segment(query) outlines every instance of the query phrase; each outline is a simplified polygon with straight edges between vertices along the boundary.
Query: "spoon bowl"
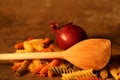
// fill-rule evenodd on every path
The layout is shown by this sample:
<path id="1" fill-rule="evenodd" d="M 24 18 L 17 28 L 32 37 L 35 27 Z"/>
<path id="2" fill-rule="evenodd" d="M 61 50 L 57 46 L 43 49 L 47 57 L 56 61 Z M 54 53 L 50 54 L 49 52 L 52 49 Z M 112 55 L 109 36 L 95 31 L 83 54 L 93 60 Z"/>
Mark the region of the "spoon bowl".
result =
<path id="1" fill-rule="evenodd" d="M 69 62 L 70 61 L 72 62 L 70 63 L 74 63 L 74 65 L 83 69 L 88 69 L 93 68 L 95 70 L 99 70 L 103 68 L 109 61 L 111 54 L 111 44 L 110 40 L 106 39 L 88 39 L 83 41 L 78 43 L 72 47 L 67 50 L 66 51 L 67 55 L 65 53 L 65 57 L 67 56 L 66 60 L 67 58 Z"/>

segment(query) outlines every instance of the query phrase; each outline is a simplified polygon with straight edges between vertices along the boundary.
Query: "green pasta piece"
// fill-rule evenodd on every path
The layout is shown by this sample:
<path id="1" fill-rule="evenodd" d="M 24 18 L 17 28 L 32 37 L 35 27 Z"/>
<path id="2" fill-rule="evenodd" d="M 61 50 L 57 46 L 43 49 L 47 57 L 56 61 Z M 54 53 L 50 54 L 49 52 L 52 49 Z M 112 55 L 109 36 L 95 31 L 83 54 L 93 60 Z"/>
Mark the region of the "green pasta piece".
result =
<path id="1" fill-rule="evenodd" d="M 49 71 L 52 71 L 54 74 L 61 75 L 64 73 L 70 73 L 78 70 L 74 70 L 72 67 L 64 68 L 66 67 L 56 66 L 55 67 L 51 67 L 50 66 Z"/>
<path id="2" fill-rule="evenodd" d="M 74 70 L 70 68 L 69 71 L 69 73 L 74 72 Z"/>
<path id="3" fill-rule="evenodd" d="M 18 69 L 15 74 L 18 76 L 22 76 L 23 74 L 27 72 L 28 68 L 28 66 L 30 63 L 30 61 L 26 60 L 24 60 L 22 64 Z"/>
<path id="4" fill-rule="evenodd" d="M 59 68 L 55 67 L 56 73 L 59 74 L 60 74 L 62 70 Z"/>
<path id="5" fill-rule="evenodd" d="M 60 69 L 59 72 L 60 70 L 59 74 L 63 73 L 64 71 L 61 67 Z"/>
<path id="6" fill-rule="evenodd" d="M 56 67 L 52 67 L 52 69 L 55 74 L 59 74 L 56 69 Z"/>
<path id="7" fill-rule="evenodd" d="M 66 68 L 61 68 L 61 70 L 64 71 L 60 74 L 65 73 L 66 73 Z"/>

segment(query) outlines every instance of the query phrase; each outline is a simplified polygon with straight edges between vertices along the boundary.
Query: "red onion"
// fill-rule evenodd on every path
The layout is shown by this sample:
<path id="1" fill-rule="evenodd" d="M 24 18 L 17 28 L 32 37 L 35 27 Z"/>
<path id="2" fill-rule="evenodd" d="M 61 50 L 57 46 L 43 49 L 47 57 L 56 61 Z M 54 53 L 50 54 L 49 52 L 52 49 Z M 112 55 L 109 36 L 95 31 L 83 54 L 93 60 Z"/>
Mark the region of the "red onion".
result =
<path id="1" fill-rule="evenodd" d="M 58 46 L 65 50 L 72 46 L 78 42 L 87 38 L 87 34 L 86 33 L 80 26 L 74 25 L 71 23 L 68 24 L 64 26 L 60 27 L 57 27 L 59 26 L 55 23 L 50 23 L 50 27 L 51 27 L 53 32 L 54 32 L 56 38 L 55 39 L 56 42 Z"/>

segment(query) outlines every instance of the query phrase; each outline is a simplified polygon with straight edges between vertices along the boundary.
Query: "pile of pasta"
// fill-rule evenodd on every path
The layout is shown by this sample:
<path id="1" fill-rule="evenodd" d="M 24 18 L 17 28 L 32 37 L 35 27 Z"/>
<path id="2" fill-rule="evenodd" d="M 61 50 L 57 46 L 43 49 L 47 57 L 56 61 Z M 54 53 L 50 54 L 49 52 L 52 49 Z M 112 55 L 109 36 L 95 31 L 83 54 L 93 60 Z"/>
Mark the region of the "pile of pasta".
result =
<path id="1" fill-rule="evenodd" d="M 115 69 L 112 65 L 112 69 L 110 66 L 109 70 L 105 67 L 105 68 L 99 71 L 93 71 L 93 69 L 83 70 L 73 65 L 65 60 L 57 59 L 36 59 L 32 60 L 21 60 L 13 61 L 13 65 L 12 68 L 15 73 L 17 76 L 21 76 L 25 74 L 26 73 L 30 72 L 34 75 L 40 75 L 40 77 L 52 77 L 61 76 L 62 80 L 103 80 L 109 77 L 109 72 L 110 72 L 113 77 L 117 80 L 120 79 L 120 67 L 116 68 Z M 15 54 L 23 53 L 24 54 L 29 54 L 29 52 L 33 52 L 34 55 L 34 52 L 49 52 L 62 51 L 64 50 L 55 45 L 54 41 L 49 38 L 42 39 L 40 38 L 41 39 L 36 38 L 38 39 L 31 37 L 29 37 L 29 38 L 21 42 L 15 44 L 15 48 L 16 50 Z"/>

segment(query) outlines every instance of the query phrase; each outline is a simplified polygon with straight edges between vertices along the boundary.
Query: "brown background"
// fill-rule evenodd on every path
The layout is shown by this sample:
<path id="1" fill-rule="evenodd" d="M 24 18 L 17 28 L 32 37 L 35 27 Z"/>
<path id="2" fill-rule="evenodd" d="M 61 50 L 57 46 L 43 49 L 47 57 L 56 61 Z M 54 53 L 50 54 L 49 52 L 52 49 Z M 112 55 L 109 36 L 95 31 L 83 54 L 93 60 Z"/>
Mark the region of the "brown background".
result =
<path id="1" fill-rule="evenodd" d="M 106 38 L 111 40 L 112 44 L 112 55 L 120 54 L 120 6 L 120 0 L 0 0 L 0 53 L 13 52 L 14 52 L 14 44 L 21 41 L 25 40 L 27 37 L 32 36 L 39 38 L 52 37 L 50 38 L 54 39 L 54 36 L 50 29 L 49 22 L 54 21 L 60 25 L 61 26 L 70 22 L 72 22 L 77 25 L 81 26 L 87 33 L 90 39 L 91 38 L 96 38 L 94 37 L 101 38 Z M 0 64 L 0 80 L 24 80 L 26 78 L 30 80 L 36 79 L 37 80 L 38 77 L 34 77 L 34 76 L 29 77 L 29 75 L 24 76 L 21 78 L 15 77 L 9 65 L 10 64 L 2 64 L 4 63 Z"/>

